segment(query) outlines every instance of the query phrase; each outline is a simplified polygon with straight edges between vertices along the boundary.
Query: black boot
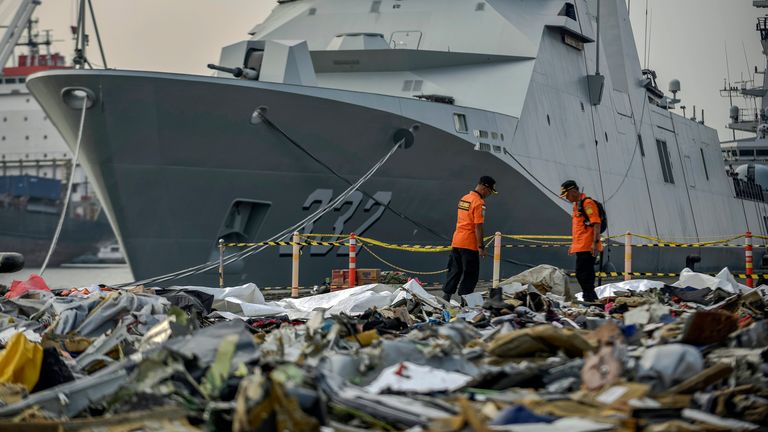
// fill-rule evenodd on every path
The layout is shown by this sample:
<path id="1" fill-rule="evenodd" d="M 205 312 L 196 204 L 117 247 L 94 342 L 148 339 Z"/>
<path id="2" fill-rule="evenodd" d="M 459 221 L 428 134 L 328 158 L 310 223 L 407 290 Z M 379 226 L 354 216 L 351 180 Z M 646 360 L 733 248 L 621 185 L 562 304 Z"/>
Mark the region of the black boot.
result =
<path id="1" fill-rule="evenodd" d="M 452 294 L 444 292 L 442 297 L 445 301 L 450 303 L 452 296 Z"/>
<path id="2" fill-rule="evenodd" d="M 503 309 L 508 306 L 503 300 L 502 292 L 502 288 L 491 288 L 489 291 L 489 295 L 488 299 L 484 302 L 483 307 L 485 309 Z"/>

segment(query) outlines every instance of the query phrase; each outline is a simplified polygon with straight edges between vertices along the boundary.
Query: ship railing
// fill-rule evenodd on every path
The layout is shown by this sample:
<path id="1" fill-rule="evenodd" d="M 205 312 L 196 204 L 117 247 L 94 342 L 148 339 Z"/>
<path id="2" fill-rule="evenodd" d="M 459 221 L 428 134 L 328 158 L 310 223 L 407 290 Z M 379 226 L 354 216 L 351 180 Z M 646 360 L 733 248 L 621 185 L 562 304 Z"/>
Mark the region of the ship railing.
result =
<path id="1" fill-rule="evenodd" d="M 756 183 L 748 181 L 735 177 L 733 179 L 735 194 L 737 198 L 761 202 L 765 202 L 765 195 L 762 186 Z"/>
<path id="2" fill-rule="evenodd" d="M 303 234 L 295 233 L 290 241 L 278 241 L 255 243 L 229 243 L 219 240 L 220 261 L 224 258 L 226 248 L 234 247 L 238 248 L 258 246 L 290 246 L 292 250 L 292 277 L 291 288 L 293 297 L 299 297 L 299 289 L 307 288 L 299 285 L 298 271 L 302 247 L 321 246 L 345 247 L 349 253 L 348 286 L 356 286 L 357 262 L 357 250 L 364 251 L 388 268 L 414 277 L 444 274 L 448 269 L 439 269 L 428 271 L 408 269 L 383 256 L 379 250 L 385 250 L 409 253 L 445 253 L 451 251 L 452 246 L 443 244 L 415 244 L 385 241 L 353 234 Z M 762 242 L 755 247 L 768 248 L 768 236 L 753 235 L 749 232 L 742 234 L 707 239 L 697 238 L 692 243 L 686 239 L 670 240 L 651 235 L 635 234 L 628 232 L 621 235 L 606 236 L 602 237 L 603 246 L 624 247 L 625 257 L 624 270 L 620 272 L 609 272 L 601 271 L 595 274 L 601 277 L 623 277 L 626 281 L 636 277 L 675 277 L 681 274 L 659 272 L 637 271 L 632 269 L 632 252 L 634 248 L 743 248 L 745 256 L 745 271 L 736 272 L 737 277 L 744 279 L 747 286 L 753 286 L 755 280 L 761 277 L 752 272 L 752 251 L 754 238 Z M 512 248 L 570 248 L 571 236 L 560 235 L 503 234 L 498 232 L 485 238 L 486 247 L 493 245 L 494 278 L 490 281 L 496 288 L 500 282 L 500 267 L 503 249 Z M 219 286 L 224 287 L 224 265 L 219 267 Z"/>

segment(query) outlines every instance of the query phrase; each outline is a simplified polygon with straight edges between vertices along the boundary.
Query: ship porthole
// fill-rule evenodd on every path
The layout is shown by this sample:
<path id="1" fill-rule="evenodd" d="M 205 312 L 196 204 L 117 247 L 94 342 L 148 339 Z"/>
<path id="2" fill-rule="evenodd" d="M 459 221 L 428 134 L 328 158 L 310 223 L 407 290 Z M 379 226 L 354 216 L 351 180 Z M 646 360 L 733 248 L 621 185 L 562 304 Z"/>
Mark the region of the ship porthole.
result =
<path id="1" fill-rule="evenodd" d="M 80 87 L 68 87 L 61 90 L 62 99 L 70 108 L 77 109 L 82 109 L 85 100 L 86 108 L 92 107 L 95 101 L 95 93 L 89 89 Z"/>

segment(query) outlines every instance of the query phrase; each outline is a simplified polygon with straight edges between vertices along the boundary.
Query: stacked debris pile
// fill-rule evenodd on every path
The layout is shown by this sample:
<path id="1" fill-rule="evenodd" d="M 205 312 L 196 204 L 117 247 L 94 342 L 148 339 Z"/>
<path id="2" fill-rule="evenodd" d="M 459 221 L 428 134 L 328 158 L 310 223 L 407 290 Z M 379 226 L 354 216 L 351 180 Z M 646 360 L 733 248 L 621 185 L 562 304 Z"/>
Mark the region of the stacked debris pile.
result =
<path id="1" fill-rule="evenodd" d="M 450 304 L 412 280 L 400 286 L 375 284 L 302 298 L 267 302 L 254 284 L 228 288 L 185 287 L 114 290 L 102 285 L 53 293 L 41 278 L 15 284 L 0 302 L 0 430 L 54 430 L 66 424 L 66 430 L 285 431 L 343 430 L 478 431 L 662 431 L 765 430 L 768 426 L 768 286 L 751 289 L 739 284 L 726 270 L 713 277 L 685 270 L 674 285 L 642 279 L 599 286 L 599 303 L 588 304 L 571 297 L 567 280 L 558 269 L 542 267 L 505 281 L 490 299 L 475 293 Z"/>

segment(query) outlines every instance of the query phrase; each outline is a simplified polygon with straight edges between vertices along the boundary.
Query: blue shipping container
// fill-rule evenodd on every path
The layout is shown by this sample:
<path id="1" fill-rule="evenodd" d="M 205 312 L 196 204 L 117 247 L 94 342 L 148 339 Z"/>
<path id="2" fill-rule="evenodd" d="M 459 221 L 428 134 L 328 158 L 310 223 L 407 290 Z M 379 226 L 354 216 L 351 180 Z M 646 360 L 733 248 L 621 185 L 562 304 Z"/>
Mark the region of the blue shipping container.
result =
<path id="1" fill-rule="evenodd" d="M 57 200 L 61 198 L 62 184 L 60 180 L 28 175 L 21 175 L 19 176 L 0 176 L 0 193 L 4 194 L 10 192 L 11 195 L 19 197 L 26 196 L 36 199 L 40 199 Z"/>

